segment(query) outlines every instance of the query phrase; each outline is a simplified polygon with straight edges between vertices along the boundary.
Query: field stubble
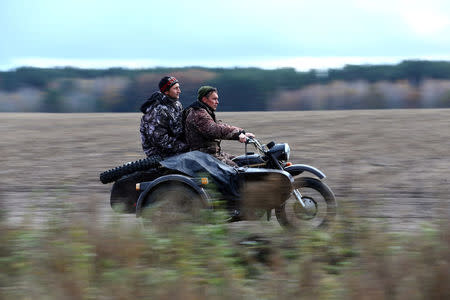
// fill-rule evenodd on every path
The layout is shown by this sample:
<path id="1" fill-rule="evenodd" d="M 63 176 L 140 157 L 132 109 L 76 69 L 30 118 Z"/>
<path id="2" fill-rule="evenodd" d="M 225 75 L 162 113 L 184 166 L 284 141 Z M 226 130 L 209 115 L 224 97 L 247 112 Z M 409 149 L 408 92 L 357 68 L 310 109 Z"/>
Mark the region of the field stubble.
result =
<path id="1" fill-rule="evenodd" d="M 334 191 L 341 208 L 362 220 L 381 221 L 392 230 L 413 231 L 425 221 L 448 218 L 449 212 L 450 126 L 450 110 L 387 110 L 353 111 L 287 112 L 260 112 L 218 113 L 218 117 L 227 123 L 242 127 L 253 133 L 264 142 L 274 141 L 290 143 L 292 163 L 310 164 L 324 171 L 327 176 L 326 182 Z M 0 202 L 10 222 L 19 222 L 32 214 L 33 225 L 56 215 L 81 214 L 92 211 L 105 218 L 113 215 L 109 205 L 109 185 L 100 184 L 99 173 L 127 162 L 143 158 L 138 130 L 140 114 L 9 114 L 2 113 L 0 120 L 0 164 Z M 222 146 L 228 153 L 239 154 L 244 153 L 244 145 L 233 141 L 223 141 Z"/>

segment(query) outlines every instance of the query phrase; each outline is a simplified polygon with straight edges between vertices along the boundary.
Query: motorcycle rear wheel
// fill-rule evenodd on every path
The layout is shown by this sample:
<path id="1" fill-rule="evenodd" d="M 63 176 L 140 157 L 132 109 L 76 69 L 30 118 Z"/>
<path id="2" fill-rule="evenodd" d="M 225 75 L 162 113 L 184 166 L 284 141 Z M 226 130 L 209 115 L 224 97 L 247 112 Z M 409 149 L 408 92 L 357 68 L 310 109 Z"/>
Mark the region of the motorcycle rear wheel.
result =
<path id="1" fill-rule="evenodd" d="M 285 201 L 281 207 L 276 209 L 275 212 L 279 224 L 285 227 L 292 228 L 313 228 L 324 227 L 330 224 L 335 218 L 337 211 L 337 205 L 335 197 L 330 188 L 323 182 L 315 178 L 303 177 L 296 177 L 294 184 L 294 189 L 298 189 L 302 196 L 302 200 L 310 207 L 306 212 L 293 194 L 293 192 L 289 199 Z"/>

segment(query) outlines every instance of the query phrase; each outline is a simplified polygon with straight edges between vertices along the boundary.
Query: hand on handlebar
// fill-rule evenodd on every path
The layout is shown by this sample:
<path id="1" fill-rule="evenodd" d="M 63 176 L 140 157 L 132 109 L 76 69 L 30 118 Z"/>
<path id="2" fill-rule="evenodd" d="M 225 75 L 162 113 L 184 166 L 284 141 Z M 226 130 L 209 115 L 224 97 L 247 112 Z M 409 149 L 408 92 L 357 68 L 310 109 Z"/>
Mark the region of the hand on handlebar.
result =
<path id="1" fill-rule="evenodd" d="M 239 140 L 241 143 L 245 143 L 248 142 L 249 139 L 252 139 L 256 136 L 252 133 L 241 133 L 239 136 Z"/>

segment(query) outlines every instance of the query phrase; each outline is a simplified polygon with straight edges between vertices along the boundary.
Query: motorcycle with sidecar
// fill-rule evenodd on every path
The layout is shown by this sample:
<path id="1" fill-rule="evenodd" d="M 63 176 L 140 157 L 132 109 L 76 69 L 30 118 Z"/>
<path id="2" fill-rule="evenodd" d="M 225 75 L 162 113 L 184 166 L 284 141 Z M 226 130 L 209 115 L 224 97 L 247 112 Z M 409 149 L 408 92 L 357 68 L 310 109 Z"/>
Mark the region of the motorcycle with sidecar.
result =
<path id="1" fill-rule="evenodd" d="M 104 183 L 114 182 L 111 191 L 110 203 L 113 209 L 125 213 L 133 213 L 145 219 L 167 221 L 171 218 L 183 216 L 195 221 L 205 209 L 223 208 L 228 214 L 228 221 L 252 220 L 262 218 L 265 214 L 268 221 L 274 212 L 279 225 L 289 227 L 318 227 L 327 225 L 335 218 L 337 211 L 337 202 L 332 191 L 323 180 L 326 178 L 325 174 L 313 166 L 289 163 L 290 149 L 289 144 L 272 142 L 265 144 L 254 138 L 249 138 L 246 143 L 244 155 L 237 156 L 233 160 L 239 167 L 232 167 L 227 165 L 210 155 L 197 151 L 188 152 L 161 160 L 158 156 L 128 163 L 100 174 L 100 180 Z M 253 145 L 258 153 L 247 152 L 248 145 Z"/>

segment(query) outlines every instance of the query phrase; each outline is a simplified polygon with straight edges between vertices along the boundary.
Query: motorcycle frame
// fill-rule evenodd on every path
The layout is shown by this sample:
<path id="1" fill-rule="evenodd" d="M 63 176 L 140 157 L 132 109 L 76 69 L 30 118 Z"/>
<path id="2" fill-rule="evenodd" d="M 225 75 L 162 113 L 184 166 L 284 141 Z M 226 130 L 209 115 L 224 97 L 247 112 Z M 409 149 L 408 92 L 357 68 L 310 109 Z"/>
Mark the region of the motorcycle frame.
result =
<path id="1" fill-rule="evenodd" d="M 213 208 L 212 202 L 213 200 L 207 192 L 202 186 L 200 178 L 193 178 L 188 176 L 177 174 L 168 174 L 160 177 L 152 181 L 144 182 L 139 183 L 139 189 L 142 190 L 136 204 L 136 217 L 141 217 L 143 205 L 149 201 L 152 203 L 151 194 L 156 188 L 165 183 L 177 183 L 186 185 L 199 195 L 207 208 Z M 283 170 L 259 168 L 248 168 L 244 171 L 241 171 L 240 175 L 246 177 L 251 176 L 266 176 L 272 173 L 276 173 L 282 175 L 290 182 L 291 186 L 294 182 L 294 180 L 290 173 Z"/>

